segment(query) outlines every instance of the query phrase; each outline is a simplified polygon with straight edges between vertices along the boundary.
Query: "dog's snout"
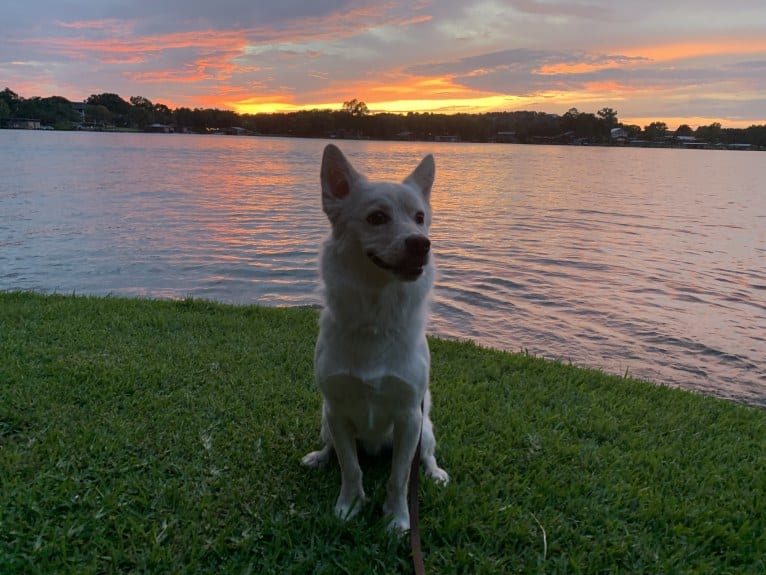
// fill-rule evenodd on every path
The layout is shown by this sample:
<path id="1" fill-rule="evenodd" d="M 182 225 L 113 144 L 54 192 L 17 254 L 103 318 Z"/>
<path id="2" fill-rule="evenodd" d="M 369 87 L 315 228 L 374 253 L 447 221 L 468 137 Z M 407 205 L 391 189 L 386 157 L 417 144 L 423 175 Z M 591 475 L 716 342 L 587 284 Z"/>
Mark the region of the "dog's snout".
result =
<path id="1" fill-rule="evenodd" d="M 420 235 L 415 235 L 406 238 L 405 245 L 410 254 L 418 256 L 424 256 L 429 253 L 431 242 L 427 237 Z"/>

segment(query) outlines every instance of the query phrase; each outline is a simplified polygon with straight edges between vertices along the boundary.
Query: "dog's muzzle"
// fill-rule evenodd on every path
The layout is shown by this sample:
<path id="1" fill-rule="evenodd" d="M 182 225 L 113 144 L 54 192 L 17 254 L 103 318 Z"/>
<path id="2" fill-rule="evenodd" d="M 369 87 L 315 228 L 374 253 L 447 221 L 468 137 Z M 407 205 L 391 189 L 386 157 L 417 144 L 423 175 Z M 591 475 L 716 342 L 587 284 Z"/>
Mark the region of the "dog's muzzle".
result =
<path id="1" fill-rule="evenodd" d="M 405 254 L 404 258 L 394 264 L 390 264 L 379 257 L 373 252 L 368 252 L 368 256 L 375 265 L 383 269 L 390 271 L 398 278 L 404 281 L 414 281 L 421 276 L 428 262 L 431 243 L 427 237 L 420 235 L 415 235 L 405 238 Z"/>

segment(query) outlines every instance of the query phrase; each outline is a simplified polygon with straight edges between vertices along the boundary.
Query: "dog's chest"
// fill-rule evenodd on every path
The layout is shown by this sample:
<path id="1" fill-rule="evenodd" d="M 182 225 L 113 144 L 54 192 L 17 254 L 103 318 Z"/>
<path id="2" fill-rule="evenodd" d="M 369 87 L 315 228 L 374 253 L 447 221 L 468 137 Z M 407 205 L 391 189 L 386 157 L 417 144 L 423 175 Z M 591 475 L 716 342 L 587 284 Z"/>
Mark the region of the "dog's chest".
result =
<path id="1" fill-rule="evenodd" d="M 364 378 L 348 374 L 339 374 L 328 377 L 319 383 L 328 406 L 333 412 L 346 417 L 352 421 L 358 433 L 362 435 L 374 435 L 385 431 L 399 414 L 407 413 L 414 406 L 418 405 L 417 392 L 409 383 L 395 376 L 388 376 Z"/>

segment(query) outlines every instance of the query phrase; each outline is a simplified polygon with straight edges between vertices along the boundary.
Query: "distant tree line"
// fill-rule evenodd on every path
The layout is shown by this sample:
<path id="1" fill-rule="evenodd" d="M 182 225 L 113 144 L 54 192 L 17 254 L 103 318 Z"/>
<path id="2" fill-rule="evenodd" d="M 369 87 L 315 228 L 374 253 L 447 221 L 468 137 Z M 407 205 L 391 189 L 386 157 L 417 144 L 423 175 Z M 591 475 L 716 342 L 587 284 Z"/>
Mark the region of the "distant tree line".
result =
<path id="1" fill-rule="evenodd" d="M 7 88 L 0 95 L 0 122 L 8 118 L 38 118 L 42 125 L 64 130 L 83 128 L 100 129 L 110 128 L 144 130 L 156 125 L 172 127 L 176 131 L 203 133 L 236 129 L 242 133 L 307 137 L 323 137 L 430 140 L 446 138 L 464 141 L 513 141 L 523 143 L 547 142 L 600 144 L 610 142 L 612 128 L 621 128 L 628 139 L 655 142 L 668 138 L 668 125 L 658 121 L 643 127 L 619 122 L 617 112 L 611 108 L 605 107 L 595 113 L 581 112 L 574 108 L 562 115 L 531 111 L 497 112 L 474 114 L 394 113 L 370 113 L 365 103 L 355 99 L 345 102 L 341 110 L 314 110 L 279 113 L 240 114 L 227 110 L 180 107 L 173 109 L 140 96 L 130 97 L 128 101 L 113 93 L 93 94 L 84 102 L 73 103 L 61 96 L 24 98 Z M 724 128 L 718 122 L 693 130 L 685 123 L 671 134 L 678 136 L 692 136 L 703 142 L 726 145 L 738 143 L 766 149 L 766 125 L 754 125 L 744 129 Z"/>

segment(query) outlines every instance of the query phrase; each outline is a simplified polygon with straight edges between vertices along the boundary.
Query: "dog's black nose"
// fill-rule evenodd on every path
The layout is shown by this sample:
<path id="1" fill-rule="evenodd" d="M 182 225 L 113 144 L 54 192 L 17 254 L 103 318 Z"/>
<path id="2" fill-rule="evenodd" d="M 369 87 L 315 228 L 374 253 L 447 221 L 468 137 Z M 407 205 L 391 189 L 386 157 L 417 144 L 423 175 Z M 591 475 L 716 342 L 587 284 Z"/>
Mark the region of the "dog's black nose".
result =
<path id="1" fill-rule="evenodd" d="M 429 253 L 431 242 L 427 237 L 420 235 L 415 235 L 406 238 L 405 245 L 409 253 L 416 256 L 424 256 Z"/>

